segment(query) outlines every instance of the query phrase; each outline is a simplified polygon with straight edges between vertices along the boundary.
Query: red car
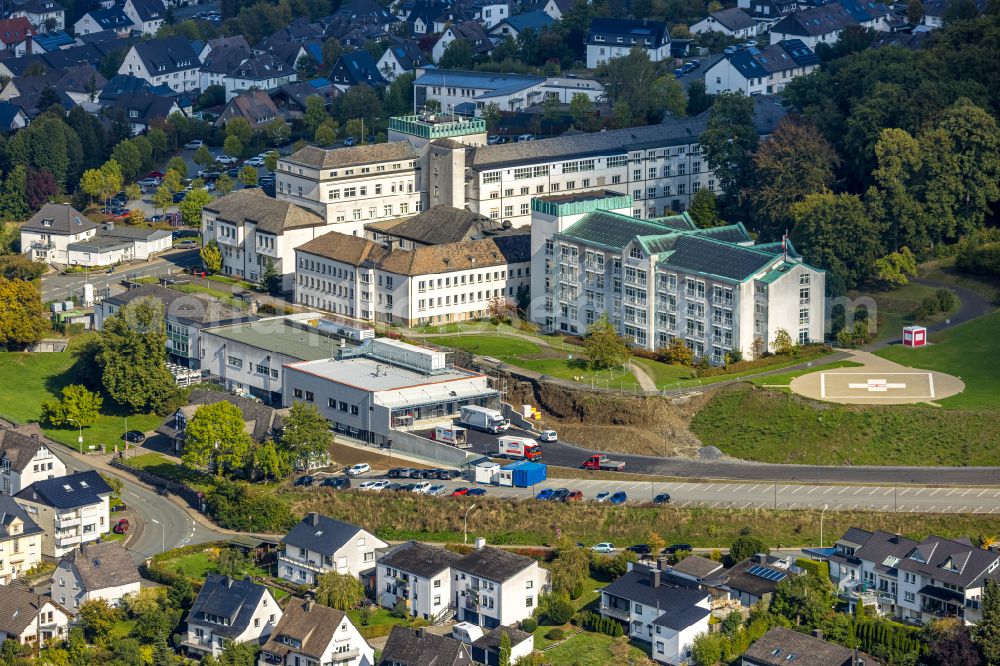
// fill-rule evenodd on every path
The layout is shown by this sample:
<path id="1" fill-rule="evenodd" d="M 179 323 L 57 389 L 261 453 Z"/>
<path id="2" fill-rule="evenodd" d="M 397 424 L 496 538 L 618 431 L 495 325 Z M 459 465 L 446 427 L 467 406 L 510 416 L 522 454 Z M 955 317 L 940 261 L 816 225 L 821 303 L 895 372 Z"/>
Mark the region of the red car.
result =
<path id="1" fill-rule="evenodd" d="M 162 179 L 166 176 L 163 172 L 157 171 L 151 171 L 147 174 L 147 178 L 155 178 Z"/>
<path id="2" fill-rule="evenodd" d="M 129 529 L 129 523 L 128 519 L 122 518 L 117 523 L 113 528 L 113 532 L 116 534 L 125 534 Z"/>
<path id="3" fill-rule="evenodd" d="M 467 496 L 469 489 L 466 487 L 461 487 L 456 489 L 452 492 L 451 496 Z"/>
<path id="4" fill-rule="evenodd" d="M 572 491 L 564 498 L 564 502 L 568 502 L 581 501 L 584 496 L 582 491 Z"/>

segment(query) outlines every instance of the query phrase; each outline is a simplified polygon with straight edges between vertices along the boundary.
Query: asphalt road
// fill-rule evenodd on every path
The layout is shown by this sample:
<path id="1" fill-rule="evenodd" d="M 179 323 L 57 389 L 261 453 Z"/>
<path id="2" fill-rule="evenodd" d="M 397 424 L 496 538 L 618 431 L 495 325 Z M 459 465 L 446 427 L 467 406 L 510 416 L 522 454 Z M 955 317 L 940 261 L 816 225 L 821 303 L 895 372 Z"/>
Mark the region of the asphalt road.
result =
<path id="1" fill-rule="evenodd" d="M 696 80 L 705 80 L 705 72 L 719 60 L 723 57 L 723 53 L 718 53 L 703 57 L 698 57 L 701 63 L 700 67 L 692 71 L 677 79 L 681 83 L 685 90 L 689 88 L 692 82 Z"/>
<path id="2" fill-rule="evenodd" d="M 112 275 L 102 271 L 93 273 L 55 274 L 42 276 L 42 302 L 67 299 L 74 295 L 82 295 L 83 285 L 89 282 L 98 289 L 108 288 L 126 278 L 133 279 L 138 277 L 167 275 L 195 265 L 200 265 L 199 250 L 190 250 L 172 251 L 149 262 L 135 263 L 120 267 Z"/>

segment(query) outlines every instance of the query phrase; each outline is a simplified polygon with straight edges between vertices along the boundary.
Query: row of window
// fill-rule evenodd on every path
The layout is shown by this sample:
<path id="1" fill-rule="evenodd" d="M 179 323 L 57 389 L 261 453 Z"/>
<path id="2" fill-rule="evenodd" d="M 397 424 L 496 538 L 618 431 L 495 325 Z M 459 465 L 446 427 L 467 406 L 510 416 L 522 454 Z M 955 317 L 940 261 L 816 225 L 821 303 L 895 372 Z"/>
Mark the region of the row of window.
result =
<path id="1" fill-rule="evenodd" d="M 331 189 L 327 191 L 327 200 L 351 199 L 356 198 L 364 198 L 368 196 L 368 186 L 353 186 L 340 189 Z M 413 193 L 414 189 L 413 182 L 398 181 L 390 183 L 388 190 L 385 194 L 408 193 Z M 373 196 L 383 196 L 383 183 L 378 183 L 373 186 Z"/>
<path id="2" fill-rule="evenodd" d="M 404 202 L 398 205 L 398 215 L 406 215 L 410 214 L 410 203 Z M 389 218 L 395 216 L 393 205 L 383 205 L 383 217 Z M 352 220 L 357 221 L 364 219 L 363 214 L 361 209 L 353 209 L 351 213 Z M 346 211 L 337 211 L 334 215 L 337 222 L 346 222 Z M 377 212 L 377 207 L 369 207 L 367 211 L 368 213 L 368 219 L 375 219 L 378 217 Z M 413 212 L 418 213 L 422 211 L 422 202 L 418 200 L 413 204 Z"/>
<path id="3" fill-rule="evenodd" d="M 457 294 L 453 296 L 437 297 L 435 307 L 435 299 L 418 299 L 418 311 L 424 311 L 429 308 L 430 309 L 477 302 L 481 302 L 495 298 L 499 298 L 503 293 L 502 289 L 490 290 Z M 513 287 L 509 287 L 510 296 L 513 296 Z"/>

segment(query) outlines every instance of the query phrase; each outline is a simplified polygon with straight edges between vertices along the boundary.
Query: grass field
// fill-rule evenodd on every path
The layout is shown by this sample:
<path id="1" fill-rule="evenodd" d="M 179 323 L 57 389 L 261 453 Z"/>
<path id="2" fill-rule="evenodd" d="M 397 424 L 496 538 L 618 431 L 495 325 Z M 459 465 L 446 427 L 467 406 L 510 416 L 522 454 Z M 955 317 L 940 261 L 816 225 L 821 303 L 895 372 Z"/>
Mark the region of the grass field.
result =
<path id="1" fill-rule="evenodd" d="M 61 353 L 39 353 L 5 352 L 0 354 L 0 416 L 18 423 L 37 421 L 41 415 L 41 406 L 44 401 L 58 397 L 63 387 L 72 382 L 68 375 L 76 360 L 73 350 L 77 349 L 91 336 L 81 336 L 71 341 L 69 351 Z M 103 412 L 94 425 L 83 429 L 84 447 L 102 444 L 109 448 L 121 443 L 121 438 L 125 430 L 125 416 L 129 417 L 128 429 L 145 431 L 154 429 L 162 420 L 154 415 L 129 415 L 106 400 Z M 74 448 L 78 447 L 79 428 L 57 428 L 43 427 L 45 434 L 56 441 Z"/>
<path id="2" fill-rule="evenodd" d="M 603 666 L 607 664 L 624 664 L 628 662 L 630 655 L 648 657 L 648 653 L 629 643 L 626 637 L 615 638 L 602 634 L 587 632 L 580 632 L 544 653 L 544 662 L 553 666 Z"/>
<path id="3" fill-rule="evenodd" d="M 835 368 L 854 367 L 860 367 L 861 364 L 850 361 L 838 361 L 826 364 L 818 368 L 816 367 L 784 373 L 755 378 L 749 381 L 758 386 L 767 386 L 778 387 L 790 384 L 791 381 L 797 377 L 814 372 L 830 370 Z"/>
<path id="4" fill-rule="evenodd" d="M 882 349 L 877 354 L 882 357 L 910 367 L 939 371 L 959 377 L 966 383 L 966 389 L 961 394 L 938 401 L 943 406 L 950 409 L 971 409 L 994 410 L 1000 409 L 1000 354 L 997 342 L 1000 337 L 1000 313 L 994 313 L 942 332 L 929 335 L 932 345 L 919 349 L 911 349 L 896 345 Z"/>
<path id="5" fill-rule="evenodd" d="M 165 560 L 162 563 L 165 567 L 181 573 L 190 578 L 202 581 L 209 573 L 215 573 L 218 569 L 213 557 L 214 548 L 205 548 L 207 549 Z M 246 573 L 253 576 L 266 576 L 269 572 L 257 567 L 252 567 Z"/>
<path id="6" fill-rule="evenodd" d="M 919 276 L 949 285 L 967 288 L 980 294 L 993 304 L 1000 305 L 1000 278 L 992 278 L 988 276 L 972 275 L 954 270 L 955 258 L 951 257 L 929 262 L 918 266 Z"/>
<path id="7" fill-rule="evenodd" d="M 187 484 L 204 492 L 213 487 L 212 479 L 206 475 L 178 464 L 174 461 L 158 453 L 152 452 L 128 457 L 125 462 L 130 466 L 147 471 L 158 476 Z"/>
<path id="8" fill-rule="evenodd" d="M 924 298 L 935 296 L 937 288 L 911 283 L 905 286 L 886 291 L 866 292 L 852 292 L 848 295 L 853 298 L 868 296 L 875 300 L 878 310 L 876 340 L 884 340 L 899 337 L 903 326 L 913 324 L 929 325 L 944 320 L 961 306 L 957 299 L 954 307 L 950 312 L 937 313 L 930 317 L 917 320 L 913 314 Z"/>

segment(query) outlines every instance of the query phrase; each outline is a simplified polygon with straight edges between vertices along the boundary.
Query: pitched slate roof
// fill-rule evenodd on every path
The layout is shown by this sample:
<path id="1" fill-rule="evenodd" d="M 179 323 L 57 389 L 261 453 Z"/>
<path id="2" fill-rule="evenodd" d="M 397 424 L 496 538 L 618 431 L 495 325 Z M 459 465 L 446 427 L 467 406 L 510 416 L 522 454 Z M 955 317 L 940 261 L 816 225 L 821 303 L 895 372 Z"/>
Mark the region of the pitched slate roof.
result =
<path id="1" fill-rule="evenodd" d="M 401 68 L 406 71 L 411 71 L 417 67 L 428 64 L 430 61 L 420 49 L 419 46 L 415 40 L 395 38 L 391 38 L 389 45 L 387 50 L 391 50 L 393 56 Z"/>
<path id="2" fill-rule="evenodd" d="M 374 57 L 367 50 L 359 50 L 347 53 L 342 55 L 333 69 L 343 71 L 351 77 L 350 83 L 364 83 L 374 86 L 384 86 L 388 83 L 378 68 Z"/>
<path id="3" fill-rule="evenodd" d="M 13 636 L 19 636 L 31 625 L 36 621 L 41 610 L 47 603 L 62 608 L 48 596 L 39 595 L 18 587 L 0 585 L 0 631 Z"/>
<path id="4" fill-rule="evenodd" d="M 76 234 L 96 228 L 98 225 L 68 204 L 47 203 L 26 222 L 22 225 L 21 229 L 29 231 L 41 231 L 47 233 Z"/>
<path id="5" fill-rule="evenodd" d="M 808 8 L 785 16 L 772 27 L 771 31 L 775 33 L 796 35 L 805 37 L 825 35 L 842 30 L 847 27 L 858 24 L 858 20 L 853 16 L 838 2 L 833 2 L 823 6 Z"/>
<path id="6" fill-rule="evenodd" d="M 498 583 L 502 583 L 534 564 L 535 560 L 506 550 L 489 546 L 484 546 L 463 557 L 453 565 L 455 569 Z"/>
<path id="7" fill-rule="evenodd" d="M 742 655 L 745 661 L 753 666 L 786 666 L 790 663 L 798 663 L 810 666 L 850 666 L 853 662 L 854 650 L 833 644 L 818 638 L 780 627 L 773 627 L 759 639 Z M 863 657 L 865 666 L 879 666 L 879 662 L 864 653 L 859 653 L 859 657 Z"/>
<path id="8" fill-rule="evenodd" d="M 512 647 L 519 645 L 533 636 L 515 626 L 499 626 L 485 633 L 479 638 L 472 643 L 474 647 L 486 650 L 498 651 L 500 647 L 502 634 L 507 634 L 509 638 Z"/>
<path id="9" fill-rule="evenodd" d="M 440 205 L 432 207 L 414 216 L 395 219 L 369 225 L 365 228 L 426 245 L 433 245 L 471 240 L 482 238 L 488 232 L 502 231 L 501 220 L 495 220 L 469 210 Z"/>
<path id="10" fill-rule="evenodd" d="M 285 536 L 284 541 L 288 546 L 300 547 L 317 552 L 325 556 L 332 556 L 341 548 L 355 538 L 359 532 L 363 532 L 362 528 L 312 512 L 308 514 Z"/>
<path id="11" fill-rule="evenodd" d="M 36 502 L 62 510 L 67 510 L 99 503 L 103 500 L 102 496 L 109 496 L 113 491 L 96 470 L 89 470 L 65 476 L 37 481 L 20 491 L 15 497 L 22 500 Z"/>
<path id="12" fill-rule="evenodd" d="M 293 597 L 285 608 L 280 620 L 262 649 L 263 652 L 284 658 L 287 653 L 293 650 L 297 653 L 313 658 L 318 662 L 322 660 L 326 651 L 333 639 L 336 631 L 346 616 L 344 612 L 318 604 L 311 600 L 305 600 Z M 293 648 L 282 640 L 285 636 L 300 643 L 298 647 Z"/>
<path id="13" fill-rule="evenodd" d="M 121 96 L 144 93 L 159 94 L 162 87 L 158 88 L 153 86 L 150 82 L 130 74 L 118 74 L 111 79 L 103 86 L 99 95 L 99 100 L 103 102 L 109 102 Z M 170 92 L 169 96 L 173 96 L 174 90 L 167 88 Z"/>
<path id="14" fill-rule="evenodd" d="M 767 578 L 747 572 L 752 568 L 760 567 L 768 571 L 792 575 L 790 571 L 773 567 L 769 565 L 763 565 L 753 559 L 748 559 L 736 564 L 726 572 L 725 585 L 732 589 L 748 593 L 761 598 L 766 594 L 774 592 L 780 581 L 777 577 Z"/>
<path id="15" fill-rule="evenodd" d="M 162 0 L 126 0 L 132 5 L 141 21 L 148 22 L 164 19 L 166 14 L 166 9 Z"/>
<path id="16" fill-rule="evenodd" d="M 484 53 L 490 51 L 493 46 L 492 42 L 482 25 L 475 21 L 466 21 L 461 23 L 453 24 L 448 28 L 456 40 L 463 39 L 471 43 L 474 53 Z"/>
<path id="17" fill-rule="evenodd" d="M 204 294 L 186 293 L 158 285 L 144 285 L 104 299 L 104 303 L 121 308 L 139 299 L 152 297 L 163 304 L 166 317 L 191 324 L 202 324 L 221 325 L 243 321 L 256 320 L 256 316 L 248 314 L 244 311 L 224 305 L 216 299 Z M 189 402 L 193 402 L 204 393 L 211 393 L 233 399 L 240 399 L 235 396 L 213 391 L 199 390 L 192 391 Z"/>
<path id="18" fill-rule="evenodd" d="M 664 614 L 679 615 L 688 608 L 702 602 L 709 596 L 707 592 L 694 588 L 668 584 L 661 579 L 660 585 L 654 587 L 650 567 L 643 565 L 634 565 L 633 569 L 603 588 L 603 592 L 646 606 L 657 608 Z"/>
<path id="19" fill-rule="evenodd" d="M 385 666 L 389 664 L 408 666 L 462 666 L 473 663 L 464 643 L 450 637 L 429 633 L 422 629 L 414 630 L 394 625 L 380 655 L 379 666 Z"/>
<path id="20" fill-rule="evenodd" d="M 263 54 L 250 57 L 246 57 L 228 72 L 229 77 L 251 80 L 263 80 L 287 76 L 293 72 L 284 62 L 270 54 Z"/>
<path id="21" fill-rule="evenodd" d="M 325 225 L 325 219 L 312 211 L 300 207 L 290 202 L 280 201 L 269 197 L 257 188 L 238 190 L 211 202 L 205 206 L 205 210 L 216 213 L 221 220 L 238 225 L 249 223 L 256 224 L 258 230 L 278 235 L 287 229 Z"/>
<path id="22" fill-rule="evenodd" d="M 674 571 L 682 573 L 698 578 L 705 578 L 714 574 L 720 573 L 722 569 L 722 564 L 704 557 L 696 555 L 690 555 L 670 568 Z"/>
<path id="23" fill-rule="evenodd" d="M 232 98 L 223 113 L 216 122 L 217 127 L 223 125 L 230 117 L 237 115 L 246 119 L 252 128 L 256 128 L 275 119 L 279 114 L 278 109 L 266 91 L 256 89 L 243 92 Z"/>
<path id="24" fill-rule="evenodd" d="M 538 10 L 523 13 L 508 17 L 501 22 L 490 31 L 493 32 L 498 31 L 499 26 L 506 23 L 519 33 L 526 29 L 530 29 L 539 32 L 543 29 L 551 26 L 555 23 L 554 19 L 542 10 Z"/>
<path id="25" fill-rule="evenodd" d="M 653 48 L 669 43 L 670 40 L 666 22 L 657 21 L 611 18 L 592 18 L 588 34 L 588 44 L 618 45 L 617 38 L 622 37 L 624 46 L 633 46 Z M 604 37 L 604 41 L 597 41 L 598 36 Z"/>
<path id="26" fill-rule="evenodd" d="M 200 62 L 191 45 L 190 41 L 182 37 L 170 37 L 137 42 L 133 47 L 151 76 L 158 76 L 200 67 Z"/>
<path id="27" fill-rule="evenodd" d="M 738 7 L 734 7 L 718 11 L 711 14 L 715 21 L 732 31 L 736 31 L 754 27 L 757 23 L 747 13 Z"/>
<path id="28" fill-rule="evenodd" d="M 175 110 L 175 100 L 171 97 L 160 96 L 149 92 L 130 94 L 124 94 L 115 98 L 107 108 L 118 109 L 124 112 L 125 119 L 129 122 L 148 125 L 158 120 L 164 120 Z M 134 111 L 136 115 L 132 115 Z"/>
<path id="29" fill-rule="evenodd" d="M 264 595 L 269 593 L 266 587 L 254 583 L 249 579 L 235 579 L 210 572 L 193 604 L 187 621 L 191 622 L 211 624 L 214 633 L 231 638 L 238 636 L 248 628 L 254 612 Z M 214 616 L 228 618 L 229 625 L 213 622 L 209 623 L 205 616 Z"/>
<path id="30" fill-rule="evenodd" d="M 1000 558 L 997 553 L 973 546 L 969 543 L 933 536 L 929 536 L 914 547 L 911 552 L 896 565 L 899 570 L 913 572 L 932 578 L 935 582 L 960 587 L 968 587 L 979 581 Z"/>
<path id="31" fill-rule="evenodd" d="M 356 21 L 361 18 L 372 18 L 381 23 L 392 23 L 397 20 L 386 8 L 373 0 L 349 0 L 343 3 L 333 16 L 347 18 L 352 21 Z"/>
<path id="32" fill-rule="evenodd" d="M 14 122 L 20 112 L 22 114 L 25 112 L 20 107 L 9 102 L 0 102 L 0 131 L 4 132 L 8 132 L 14 129 Z"/>
<path id="33" fill-rule="evenodd" d="M 771 254 L 698 235 L 680 235 L 675 241 L 667 257 L 662 260 L 662 265 L 698 273 L 739 281 L 745 280 L 766 267 L 776 259 Z"/>
<path id="34" fill-rule="evenodd" d="M 227 74 L 237 68 L 252 55 L 251 49 L 246 44 L 223 44 L 212 48 L 205 58 L 201 71 L 207 73 Z"/>
<path id="35" fill-rule="evenodd" d="M 408 160 L 415 160 L 418 156 L 409 142 L 400 141 L 398 142 L 380 143 L 333 149 L 324 149 L 313 146 L 307 146 L 282 159 L 282 162 L 318 169 L 333 169 L 385 162 Z"/>
<path id="36" fill-rule="evenodd" d="M 37 453 L 39 449 L 48 446 L 40 439 L 13 429 L 0 429 L 0 460 L 7 460 L 11 470 L 22 473 Z"/>
<path id="37" fill-rule="evenodd" d="M 44 531 L 33 520 L 21 506 L 9 495 L 0 495 L 0 539 L 5 539 L 14 536 L 25 536 L 42 533 Z M 15 535 L 11 531 L 11 524 L 16 520 L 22 521 L 22 530 Z"/>
<path id="38" fill-rule="evenodd" d="M 128 551 L 119 542 L 102 542 L 85 544 L 65 555 L 63 561 L 72 565 L 78 573 L 84 591 L 92 591 L 138 583 L 141 579 L 137 568 Z"/>
<path id="39" fill-rule="evenodd" d="M 447 549 L 428 545 L 413 541 L 409 541 L 395 547 L 379 559 L 378 565 L 392 567 L 422 578 L 430 578 L 437 575 L 457 562 L 462 556 Z"/>
<path id="40" fill-rule="evenodd" d="M 18 17 L 16 18 L 0 20 L 0 42 L 8 46 L 19 43 L 33 35 L 35 31 L 29 20 L 25 17 Z"/>

